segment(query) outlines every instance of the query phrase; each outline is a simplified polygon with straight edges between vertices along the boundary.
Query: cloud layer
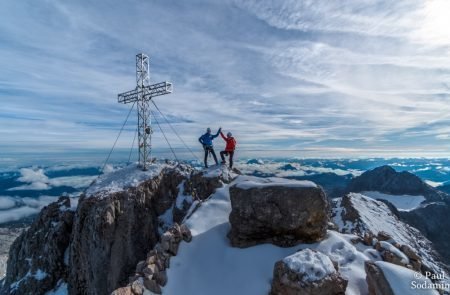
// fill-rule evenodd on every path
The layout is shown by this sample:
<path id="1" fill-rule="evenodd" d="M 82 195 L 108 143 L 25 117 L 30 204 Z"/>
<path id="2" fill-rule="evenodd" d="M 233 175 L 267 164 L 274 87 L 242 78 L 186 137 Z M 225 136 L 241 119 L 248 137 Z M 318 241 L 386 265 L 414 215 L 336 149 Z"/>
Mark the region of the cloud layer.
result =
<path id="1" fill-rule="evenodd" d="M 153 82 L 169 80 L 174 83 L 174 94 L 155 99 L 190 147 L 198 148 L 197 139 L 206 127 L 222 127 L 236 136 L 242 153 L 269 155 L 275 150 L 290 150 L 306 156 L 407 155 L 448 155 L 450 131 L 450 43 L 449 22 L 450 6 L 446 0 L 410 1 L 305 1 L 244 0 L 213 1 L 195 0 L 188 3 L 176 3 L 164 1 L 98 1 L 94 3 L 46 1 L 37 4 L 32 1 L 3 1 L 0 5 L 1 26 L 0 31 L 0 96 L 2 103 L 0 114 L 0 145 L 3 151 L 45 151 L 109 149 L 130 107 L 116 102 L 116 94 L 134 88 L 134 55 L 141 51 L 151 55 L 151 78 Z M 118 144 L 119 148 L 127 149 L 133 141 L 135 120 L 133 116 Z M 165 147 L 164 140 L 156 127 L 154 147 Z M 183 147 L 174 135 L 168 137 L 175 147 Z M 28 185 L 47 185 L 44 177 Z M 164 123 L 163 130 L 171 131 Z"/>

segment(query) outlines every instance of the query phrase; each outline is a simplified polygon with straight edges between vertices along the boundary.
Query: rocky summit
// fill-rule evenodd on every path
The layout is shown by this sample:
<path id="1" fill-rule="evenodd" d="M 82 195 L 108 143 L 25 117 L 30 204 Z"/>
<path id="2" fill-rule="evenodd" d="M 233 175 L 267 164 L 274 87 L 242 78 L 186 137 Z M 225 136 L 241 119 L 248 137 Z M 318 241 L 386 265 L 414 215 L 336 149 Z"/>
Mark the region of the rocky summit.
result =
<path id="1" fill-rule="evenodd" d="M 427 284 L 448 282 L 447 268 L 442 259 L 433 249 L 435 245 L 418 230 L 404 221 L 401 215 L 442 203 L 428 201 L 406 212 L 385 200 L 381 201 L 362 193 L 350 193 L 334 200 L 332 205 L 321 187 L 312 182 L 273 177 L 260 177 L 239 175 L 223 166 L 212 167 L 199 172 L 188 165 L 170 164 L 155 165 L 146 173 L 131 167 L 103 175 L 80 199 L 77 207 L 71 206 L 69 198 L 63 197 L 44 208 L 31 226 L 17 238 L 10 250 L 6 277 L 0 294 L 94 294 L 135 295 L 152 294 L 189 295 L 206 294 L 229 295 L 266 294 L 279 295 L 318 294 L 408 294 L 411 281 Z M 443 274 L 443 278 L 414 280 L 428 273 Z M 384 168 L 379 171 L 392 175 Z M 387 186 L 377 182 L 378 188 Z M 428 294 L 438 294 L 433 290 Z"/>

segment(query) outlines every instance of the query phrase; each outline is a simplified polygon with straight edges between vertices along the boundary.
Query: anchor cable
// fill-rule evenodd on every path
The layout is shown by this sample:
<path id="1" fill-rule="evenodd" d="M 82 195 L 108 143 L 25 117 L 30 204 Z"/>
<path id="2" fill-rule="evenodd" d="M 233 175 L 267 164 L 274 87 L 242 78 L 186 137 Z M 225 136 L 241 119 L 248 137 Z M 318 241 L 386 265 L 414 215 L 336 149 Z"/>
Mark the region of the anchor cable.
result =
<path id="1" fill-rule="evenodd" d="M 158 126 L 166 141 L 169 147 L 177 162 L 178 162 L 178 159 L 174 150 L 168 140 L 164 132 L 159 123 L 159 122 L 153 112 L 149 109 L 151 114 Z"/>
<path id="2" fill-rule="evenodd" d="M 187 145 L 184 140 L 183 140 L 175 129 L 172 125 L 168 120 L 165 115 L 164 115 L 156 104 L 152 99 L 151 101 L 157 110 L 161 115 L 165 121 L 170 127 L 174 133 L 180 140 L 186 148 L 194 157 L 195 158 L 199 161 L 201 161 L 200 160 L 191 149 Z"/>
<path id="3" fill-rule="evenodd" d="M 137 127 L 135 132 L 134 137 L 130 150 L 128 161 L 127 163 L 129 164 L 130 162 L 131 157 L 134 146 L 135 140 L 137 135 L 138 129 Z"/>
<path id="4" fill-rule="evenodd" d="M 109 160 L 110 157 L 114 149 L 121 134 L 127 122 L 136 102 L 133 102 L 133 104 L 130 109 L 126 118 L 119 132 L 111 149 L 102 167 L 101 171 L 103 172 L 106 165 Z"/>

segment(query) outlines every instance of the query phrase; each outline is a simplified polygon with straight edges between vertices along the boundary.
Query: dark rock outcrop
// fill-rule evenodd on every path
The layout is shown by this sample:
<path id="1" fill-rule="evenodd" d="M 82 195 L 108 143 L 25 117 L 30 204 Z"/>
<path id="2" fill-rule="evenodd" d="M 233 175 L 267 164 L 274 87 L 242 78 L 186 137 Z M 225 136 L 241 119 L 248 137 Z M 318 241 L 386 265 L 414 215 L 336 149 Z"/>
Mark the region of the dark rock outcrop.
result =
<path id="1" fill-rule="evenodd" d="M 306 271 L 300 271 L 297 269 L 292 269 L 285 260 L 280 260 L 275 264 L 271 290 L 270 295 L 344 295 L 348 282 L 348 281 L 341 276 L 337 270 L 330 273 L 322 273 L 324 269 L 313 269 L 317 265 L 311 266 L 309 265 L 304 267 Z M 294 254 L 307 251 L 316 257 L 309 257 L 311 260 L 304 262 L 310 263 L 316 259 L 320 259 L 322 263 L 318 267 L 322 266 L 328 262 L 330 268 L 334 268 L 332 261 L 326 255 L 316 251 L 308 249 L 306 249 Z M 307 272 L 315 272 L 312 274 L 308 274 Z M 311 275 L 315 278 L 309 278 Z"/>
<path id="2" fill-rule="evenodd" d="M 302 242 L 315 242 L 325 237 L 329 218 L 329 205 L 327 197 L 321 188 L 316 186 L 286 186 L 275 183 L 259 187 L 241 188 L 238 183 L 230 187 L 230 194 L 232 209 L 229 219 L 231 224 L 231 229 L 228 236 L 232 245 L 236 247 L 247 247 L 263 243 L 272 243 L 279 246 L 286 247 L 292 246 Z M 259 181 L 255 176 L 254 180 Z"/>
<path id="3" fill-rule="evenodd" d="M 67 197 L 61 197 L 58 201 L 51 204 L 43 209 L 27 231 L 23 232 L 14 242 L 10 249 L 4 286 L 0 293 L 3 294 L 43 294 L 55 287 L 59 279 L 67 279 L 68 275 L 68 266 L 65 260 L 65 254 L 69 245 L 73 222 L 74 212 L 70 210 L 70 199 Z"/>
<path id="4" fill-rule="evenodd" d="M 127 190 L 110 194 L 103 198 L 93 196 L 82 198 L 79 203 L 74 222 L 70 250 L 70 261 L 71 269 L 69 279 L 69 294 L 108 294 L 117 288 L 126 284 L 129 274 L 133 272 L 137 263 L 145 258 L 148 251 L 154 247 L 158 240 L 158 222 L 157 217 L 171 207 L 178 194 L 178 186 L 185 177 L 176 169 L 167 169 L 155 177 Z"/>
<path id="5" fill-rule="evenodd" d="M 418 229 L 431 241 L 432 241 L 435 248 L 442 257 L 444 262 L 448 265 L 450 265 L 450 206 L 444 203 L 430 203 L 411 211 L 400 211 L 399 214 L 402 220 Z"/>
<path id="6" fill-rule="evenodd" d="M 346 192 L 376 191 L 388 194 L 399 195 L 422 195 L 429 201 L 441 201 L 446 198 L 446 194 L 433 188 L 424 182 L 417 176 L 406 171 L 400 172 L 395 171 L 391 166 L 382 166 L 365 172 L 361 175 L 353 179 L 349 184 L 346 190 Z"/>

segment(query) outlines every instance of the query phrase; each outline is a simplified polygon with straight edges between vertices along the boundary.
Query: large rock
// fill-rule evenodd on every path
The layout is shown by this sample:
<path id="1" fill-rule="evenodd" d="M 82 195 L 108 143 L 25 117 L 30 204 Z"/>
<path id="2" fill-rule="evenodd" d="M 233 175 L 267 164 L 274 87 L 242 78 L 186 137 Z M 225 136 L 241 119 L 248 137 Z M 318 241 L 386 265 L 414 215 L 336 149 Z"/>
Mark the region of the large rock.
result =
<path id="1" fill-rule="evenodd" d="M 67 197 L 62 197 L 56 202 L 52 203 L 43 209 L 27 231 L 24 232 L 15 240 L 10 249 L 4 286 L 0 293 L 3 294 L 42 294 L 54 288 L 60 279 L 66 280 L 68 275 L 68 267 L 65 260 L 65 254 L 69 244 L 72 227 L 74 212 L 70 210 L 70 199 Z"/>
<path id="2" fill-rule="evenodd" d="M 368 285 L 369 293 L 371 295 L 395 295 L 392 290 L 391 286 L 384 275 L 382 271 L 374 262 L 370 261 L 366 261 L 365 264 L 366 276 L 366 280 Z"/>
<path id="3" fill-rule="evenodd" d="M 329 216 L 329 204 L 326 196 L 322 189 L 310 181 L 298 181 L 275 178 L 261 178 L 245 176 L 239 176 L 230 188 L 230 194 L 232 209 L 229 219 L 231 224 L 231 229 L 228 235 L 232 245 L 236 247 L 247 247 L 263 243 L 272 243 L 279 246 L 288 247 L 304 242 L 313 242 L 323 239 L 326 233 Z"/>
<path id="4" fill-rule="evenodd" d="M 99 197 L 93 196 L 80 199 L 74 222 L 70 251 L 70 260 L 71 268 L 69 280 L 69 294 L 108 294 L 120 287 L 126 285 L 130 274 L 134 272 L 136 264 L 140 261 L 145 260 L 148 251 L 153 248 L 158 241 L 158 215 L 164 212 L 170 208 L 178 195 L 178 186 L 185 178 L 185 174 L 176 169 L 168 168 L 157 176 L 140 184 L 136 187 Z"/>
<path id="5" fill-rule="evenodd" d="M 272 283 L 271 295 L 332 295 L 345 294 L 348 281 L 340 276 L 329 257 L 319 252 L 309 249 L 305 249 L 283 259 L 275 264 L 274 271 L 274 277 Z"/>

